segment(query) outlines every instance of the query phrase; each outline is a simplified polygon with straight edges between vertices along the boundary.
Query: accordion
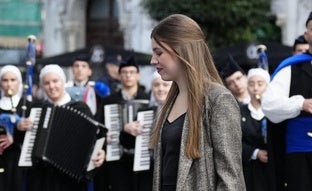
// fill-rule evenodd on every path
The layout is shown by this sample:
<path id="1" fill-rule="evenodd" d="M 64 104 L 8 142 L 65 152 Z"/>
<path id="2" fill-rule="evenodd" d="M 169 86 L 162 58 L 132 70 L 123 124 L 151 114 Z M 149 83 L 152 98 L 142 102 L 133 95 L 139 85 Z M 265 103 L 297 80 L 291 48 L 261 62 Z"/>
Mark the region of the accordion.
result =
<path id="1" fill-rule="evenodd" d="M 32 166 L 32 163 L 44 162 L 59 170 L 73 178 L 79 180 L 83 178 L 90 178 L 92 167 L 90 160 L 103 146 L 104 142 L 104 136 L 106 132 L 106 128 L 101 124 L 92 119 L 81 112 L 69 106 L 50 106 L 42 108 L 31 108 L 30 118 L 33 120 L 33 129 L 25 134 L 24 142 L 19 162 L 19 166 Z"/>
<path id="2" fill-rule="evenodd" d="M 149 101 L 147 100 L 131 100 L 121 104 L 110 104 L 104 105 L 104 117 L 105 125 L 111 134 L 111 139 L 112 139 L 111 143 L 107 144 L 106 149 L 106 161 L 113 161 L 120 160 L 121 156 L 126 149 L 121 146 L 120 141 L 120 133 L 123 128 L 125 124 L 133 121 L 137 119 L 138 115 L 140 109 L 148 107 Z M 136 142 L 135 152 L 139 151 L 139 153 L 144 150 L 148 150 L 149 132 L 142 133 L 148 136 L 144 136 L 144 141 L 141 141 L 142 144 L 137 144 Z M 153 119 L 154 114 L 152 110 L 149 114 L 149 124 L 143 119 L 139 119 L 144 125 L 145 131 L 149 131 Z M 137 138 L 142 139 L 142 136 L 138 136 Z M 141 148 L 144 146 L 143 150 L 139 148 L 140 146 Z M 147 115 L 145 113 L 144 117 Z"/>

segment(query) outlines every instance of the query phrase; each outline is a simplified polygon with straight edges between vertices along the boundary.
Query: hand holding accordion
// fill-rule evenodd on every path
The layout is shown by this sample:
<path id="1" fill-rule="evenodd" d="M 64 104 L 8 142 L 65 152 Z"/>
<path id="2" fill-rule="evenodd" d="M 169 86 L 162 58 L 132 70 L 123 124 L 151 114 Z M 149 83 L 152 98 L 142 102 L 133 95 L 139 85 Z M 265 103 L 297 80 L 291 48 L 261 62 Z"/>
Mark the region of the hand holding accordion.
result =
<path id="1" fill-rule="evenodd" d="M 94 167 L 90 161 L 98 152 L 103 146 L 105 140 L 104 136 L 107 131 L 103 124 L 101 124 L 87 116 L 83 113 L 69 106 L 50 106 L 42 108 L 32 108 L 31 110 L 30 117 L 33 121 L 34 126 L 32 130 L 27 132 L 25 136 L 19 163 L 19 166 L 32 166 L 32 163 L 43 161 L 49 164 L 75 179 L 79 180 L 83 178 L 88 178 L 89 174 L 88 171 L 92 170 Z"/>

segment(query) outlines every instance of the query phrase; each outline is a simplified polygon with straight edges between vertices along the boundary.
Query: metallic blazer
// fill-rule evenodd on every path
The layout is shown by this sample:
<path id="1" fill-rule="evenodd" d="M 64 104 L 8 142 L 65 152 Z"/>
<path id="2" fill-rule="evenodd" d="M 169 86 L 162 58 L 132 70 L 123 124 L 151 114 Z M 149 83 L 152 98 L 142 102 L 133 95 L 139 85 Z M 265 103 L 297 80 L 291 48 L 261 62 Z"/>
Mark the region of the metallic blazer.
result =
<path id="1" fill-rule="evenodd" d="M 243 175 L 242 166 L 242 146 L 240 113 L 238 105 L 232 94 L 225 88 L 219 85 L 211 85 L 209 92 L 205 99 L 205 113 L 201 128 L 200 141 L 200 158 L 195 160 L 188 158 L 185 151 L 189 126 L 189 120 L 186 114 L 183 126 L 180 152 L 178 169 L 177 186 L 176 191 L 200 191 L 204 190 L 211 191 L 246 191 Z M 161 169 L 161 158 L 162 154 L 161 147 L 161 136 L 159 136 L 159 140 L 155 149 L 154 162 L 153 191 L 160 191 Z M 169 112 L 170 111 L 166 111 L 168 116 Z"/>

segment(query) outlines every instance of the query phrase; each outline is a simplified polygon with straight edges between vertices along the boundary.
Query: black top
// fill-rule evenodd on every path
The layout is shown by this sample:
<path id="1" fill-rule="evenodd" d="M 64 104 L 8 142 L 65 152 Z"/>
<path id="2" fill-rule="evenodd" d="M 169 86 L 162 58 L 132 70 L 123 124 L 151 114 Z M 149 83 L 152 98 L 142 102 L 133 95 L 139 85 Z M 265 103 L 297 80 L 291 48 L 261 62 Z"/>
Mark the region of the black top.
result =
<path id="1" fill-rule="evenodd" d="M 164 124 L 162 131 L 161 137 L 162 145 L 162 156 L 161 179 L 161 185 L 162 189 L 160 190 L 174 190 L 176 189 L 177 179 L 178 165 L 180 152 L 181 140 L 183 125 L 185 117 L 186 114 L 184 113 L 171 123 L 167 120 Z"/>

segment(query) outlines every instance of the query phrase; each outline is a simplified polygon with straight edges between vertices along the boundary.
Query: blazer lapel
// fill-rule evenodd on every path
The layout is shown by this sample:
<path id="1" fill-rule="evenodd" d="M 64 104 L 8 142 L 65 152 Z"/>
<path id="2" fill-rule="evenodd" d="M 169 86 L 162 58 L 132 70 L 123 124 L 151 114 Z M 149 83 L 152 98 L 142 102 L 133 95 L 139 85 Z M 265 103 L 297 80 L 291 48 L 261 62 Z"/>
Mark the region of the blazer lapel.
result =
<path id="1" fill-rule="evenodd" d="M 189 123 L 188 117 L 186 114 L 185 119 L 183 126 L 181 144 L 180 151 L 179 164 L 178 168 L 177 187 L 176 191 L 183 190 L 184 187 L 185 189 L 185 182 L 191 166 L 193 160 L 187 157 L 185 151 L 188 133 L 188 129 Z"/>

